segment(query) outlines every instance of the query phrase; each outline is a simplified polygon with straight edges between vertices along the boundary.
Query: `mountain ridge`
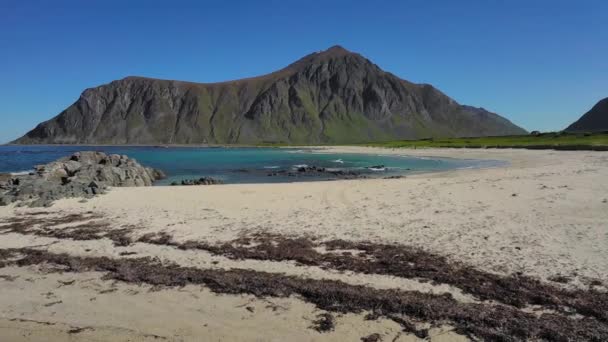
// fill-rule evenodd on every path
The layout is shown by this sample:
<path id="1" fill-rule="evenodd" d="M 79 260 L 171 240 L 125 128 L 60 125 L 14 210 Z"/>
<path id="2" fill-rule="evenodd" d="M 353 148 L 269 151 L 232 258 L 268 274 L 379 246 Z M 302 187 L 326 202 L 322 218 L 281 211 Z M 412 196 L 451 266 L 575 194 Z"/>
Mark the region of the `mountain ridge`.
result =
<path id="1" fill-rule="evenodd" d="M 483 109 L 461 105 L 431 85 L 411 83 L 383 70 L 362 55 L 347 50 L 340 46 L 334 46 L 326 50 L 309 54 L 275 72 L 243 79 L 211 83 L 201 83 L 130 76 L 96 87 L 84 90 L 78 100 L 55 117 L 40 124 L 13 143 L 22 144 L 84 144 L 88 143 L 105 144 L 254 144 L 268 142 L 313 144 L 318 143 L 343 143 L 436 137 L 522 134 L 526 132 L 501 116 Z"/>
<path id="2" fill-rule="evenodd" d="M 593 132 L 608 131 L 608 97 L 597 102 L 589 111 L 584 114 L 576 121 L 570 125 L 564 130 L 567 132 Z"/>

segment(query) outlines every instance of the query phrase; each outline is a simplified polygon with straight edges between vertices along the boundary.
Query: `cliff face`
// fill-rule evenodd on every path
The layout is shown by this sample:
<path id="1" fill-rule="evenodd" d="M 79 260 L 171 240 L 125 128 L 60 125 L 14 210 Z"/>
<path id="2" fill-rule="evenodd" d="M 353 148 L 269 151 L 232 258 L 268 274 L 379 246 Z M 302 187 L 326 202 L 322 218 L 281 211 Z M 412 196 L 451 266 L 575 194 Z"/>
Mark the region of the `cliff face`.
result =
<path id="1" fill-rule="evenodd" d="M 586 113 L 578 120 L 565 129 L 565 131 L 570 132 L 591 132 L 608 131 L 608 98 L 605 98 L 597 103 L 593 108 Z"/>
<path id="2" fill-rule="evenodd" d="M 264 76 L 227 82 L 209 84 L 130 77 L 84 91 L 77 101 L 53 119 L 42 123 L 14 143 L 26 144 L 49 143 L 84 144 L 163 144 L 234 143 L 251 144 L 265 142 L 304 143 L 342 143 L 439 137 L 524 134 L 524 130 L 501 117 L 483 109 L 460 105 L 430 85 L 413 84 L 384 71 L 360 55 L 337 46 L 325 51 L 309 55 L 281 70 Z"/>

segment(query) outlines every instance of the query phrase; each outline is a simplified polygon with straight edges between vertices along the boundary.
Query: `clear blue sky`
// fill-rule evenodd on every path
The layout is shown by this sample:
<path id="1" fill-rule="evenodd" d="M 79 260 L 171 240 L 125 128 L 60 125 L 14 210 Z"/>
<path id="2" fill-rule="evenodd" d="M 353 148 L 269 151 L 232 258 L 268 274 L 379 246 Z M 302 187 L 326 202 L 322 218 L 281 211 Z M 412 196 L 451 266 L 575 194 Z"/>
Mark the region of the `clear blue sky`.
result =
<path id="1" fill-rule="evenodd" d="M 431 83 L 459 102 L 482 107 L 502 114 L 528 130 L 560 130 L 573 121 L 600 99 L 608 96 L 608 0 L 565 0 L 360 1 L 302 0 L 262 1 L 125 1 L 60 1 L 0 0 L 0 143 L 21 135 L 41 121 L 51 118 L 76 100 L 84 89 L 131 75 L 206 82 L 240 78 L 267 73 L 282 67 L 307 54 L 338 44 L 364 55 L 384 69 L 412 82 Z"/>

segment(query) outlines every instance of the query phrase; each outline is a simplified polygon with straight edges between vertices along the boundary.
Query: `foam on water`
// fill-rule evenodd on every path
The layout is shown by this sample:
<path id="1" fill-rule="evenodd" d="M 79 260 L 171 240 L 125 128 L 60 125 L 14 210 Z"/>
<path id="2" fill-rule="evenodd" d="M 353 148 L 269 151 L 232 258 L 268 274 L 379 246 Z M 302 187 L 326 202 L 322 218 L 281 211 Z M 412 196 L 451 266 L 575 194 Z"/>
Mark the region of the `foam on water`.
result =
<path id="1" fill-rule="evenodd" d="M 11 172 L 9 173 L 13 176 L 18 176 L 29 175 L 32 171 L 33 173 L 33 169 L 31 170 L 23 171 Z"/>

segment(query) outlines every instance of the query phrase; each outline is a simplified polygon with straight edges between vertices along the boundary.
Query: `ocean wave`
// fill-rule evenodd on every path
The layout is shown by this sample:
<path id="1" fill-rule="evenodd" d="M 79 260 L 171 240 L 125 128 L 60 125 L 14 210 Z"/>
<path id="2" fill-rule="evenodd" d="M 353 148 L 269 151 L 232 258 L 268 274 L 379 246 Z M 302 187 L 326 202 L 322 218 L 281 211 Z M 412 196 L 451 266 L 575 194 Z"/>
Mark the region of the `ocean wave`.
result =
<path id="1" fill-rule="evenodd" d="M 295 168 L 300 168 L 304 167 L 304 168 L 309 166 L 306 164 L 297 164 L 292 166 Z"/>
<path id="2" fill-rule="evenodd" d="M 337 160 L 332 160 L 332 162 L 337 163 L 343 164 L 345 162 L 341 159 L 335 159 Z"/>
<path id="3" fill-rule="evenodd" d="M 25 170 L 27 171 L 23 171 L 11 172 L 9 173 L 13 176 L 19 176 L 28 175 L 32 172 L 34 171 L 32 170 Z"/>
<path id="4" fill-rule="evenodd" d="M 262 168 L 267 169 L 277 169 L 281 166 L 265 166 Z"/>

